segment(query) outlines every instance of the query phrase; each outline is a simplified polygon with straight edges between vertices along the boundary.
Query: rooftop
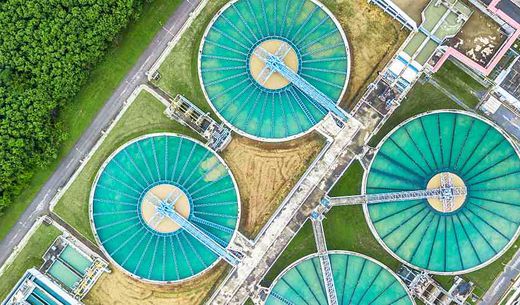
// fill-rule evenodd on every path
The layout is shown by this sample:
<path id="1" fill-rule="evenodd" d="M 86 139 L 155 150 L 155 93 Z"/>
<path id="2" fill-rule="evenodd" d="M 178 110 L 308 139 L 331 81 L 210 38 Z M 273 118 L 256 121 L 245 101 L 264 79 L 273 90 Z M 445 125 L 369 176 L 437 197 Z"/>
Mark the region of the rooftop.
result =
<path id="1" fill-rule="evenodd" d="M 2 303 L 2 305 L 31 304 L 30 305 L 78 305 L 82 304 L 68 294 L 59 286 L 47 278 L 36 269 L 29 269 L 19 281 L 8 296 Z"/>

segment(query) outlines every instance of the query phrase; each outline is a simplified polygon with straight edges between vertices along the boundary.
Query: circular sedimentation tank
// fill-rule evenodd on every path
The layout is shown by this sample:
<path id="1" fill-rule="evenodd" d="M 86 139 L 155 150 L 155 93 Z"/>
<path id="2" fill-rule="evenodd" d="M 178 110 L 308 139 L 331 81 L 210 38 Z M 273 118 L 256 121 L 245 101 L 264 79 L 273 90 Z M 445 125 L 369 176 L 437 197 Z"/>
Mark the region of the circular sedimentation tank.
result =
<path id="1" fill-rule="evenodd" d="M 347 87 L 350 61 L 347 40 L 339 24 L 328 10 L 319 2 L 312 0 L 293 1 L 289 0 L 264 0 L 258 1 L 236 0 L 223 7 L 209 25 L 201 42 L 199 62 L 199 75 L 203 90 L 212 107 L 222 120 L 228 123 L 236 132 L 254 139 L 266 141 L 285 141 L 302 135 L 310 131 L 327 114 L 327 110 L 313 101 L 278 72 L 270 73 L 265 64 L 258 56 L 258 50 L 265 50 L 283 60 L 286 66 L 320 91 L 333 101 L 340 101 Z"/>
<path id="2" fill-rule="evenodd" d="M 381 305 L 385 304 L 408 305 L 414 304 L 403 282 L 388 268 L 379 262 L 360 254 L 346 251 L 329 251 L 328 253 L 333 274 L 337 300 L 339 304 L 368 304 Z M 290 266 L 280 274 L 271 287 L 270 293 L 266 301 L 265 305 L 304 304 L 327 304 L 327 294 L 325 288 L 318 254 L 312 254 L 301 259 Z"/>
<path id="3" fill-rule="evenodd" d="M 103 250 L 112 261 L 132 276 L 146 281 L 157 282 L 174 282 L 188 279 L 200 274 L 214 265 L 220 259 L 217 255 L 191 235 L 177 223 L 159 211 L 159 202 L 166 202 L 180 215 L 224 247 L 231 241 L 237 229 L 239 214 L 239 196 L 235 181 L 229 169 L 218 155 L 199 142 L 182 136 L 171 134 L 153 134 L 138 138 L 122 146 L 109 157 L 99 171 L 93 186 L 90 201 L 90 212 L 92 228 L 98 242 Z"/>
<path id="4" fill-rule="evenodd" d="M 517 149 L 505 133 L 492 123 L 476 115 L 458 111 L 437 111 L 416 116 L 399 125 L 380 142 L 363 182 L 363 191 L 368 194 L 434 189 L 441 185 L 441 175 L 451 180 L 453 187 L 466 189 L 465 193 L 456 196 L 447 204 L 436 198 L 432 198 L 364 205 L 364 212 L 372 231 L 380 243 L 395 257 L 406 264 L 440 274 L 466 273 L 483 267 L 502 255 L 518 236 L 520 220 L 520 159 Z"/>

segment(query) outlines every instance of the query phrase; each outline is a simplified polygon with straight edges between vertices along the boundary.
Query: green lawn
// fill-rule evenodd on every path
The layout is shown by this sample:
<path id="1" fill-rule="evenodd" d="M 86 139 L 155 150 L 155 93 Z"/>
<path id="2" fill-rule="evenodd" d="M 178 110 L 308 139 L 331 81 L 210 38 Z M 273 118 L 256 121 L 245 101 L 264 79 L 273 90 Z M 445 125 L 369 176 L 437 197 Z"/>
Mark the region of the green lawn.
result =
<path id="1" fill-rule="evenodd" d="M 361 206 L 333 207 L 324 220 L 324 227 L 327 243 L 329 249 L 338 249 L 355 251 L 370 256 L 395 270 L 401 264 L 384 250 L 373 236 L 365 220 Z M 424 84 L 417 83 L 406 99 L 380 131 L 371 141 L 371 145 L 375 145 L 391 130 L 401 122 L 412 116 L 426 111 L 440 109 L 460 109 L 460 107 L 428 83 Z M 264 279 L 263 285 L 268 286 L 281 271 L 297 259 L 316 251 L 311 224 L 307 222 L 298 233 L 281 255 Z M 488 289 L 498 274 L 502 271 L 504 266 L 512 257 L 520 245 L 520 240 L 517 240 L 512 248 L 508 251 L 497 261 L 483 269 L 468 274 L 463 277 L 477 284 L 475 292 L 481 296 Z M 330 195 L 336 196 L 360 194 L 363 171 L 360 163 L 356 161 L 347 170 L 330 191 Z M 453 276 L 437 276 L 435 277 L 444 287 L 449 289 L 453 281 Z"/>
<path id="2" fill-rule="evenodd" d="M 433 78 L 439 82 L 444 88 L 464 102 L 468 106 L 471 108 L 475 108 L 479 102 L 479 99 L 474 95 L 477 93 L 486 91 L 486 88 L 474 79 L 451 61 L 447 61 L 438 72 L 433 75 Z"/>
<path id="3" fill-rule="evenodd" d="M 362 179 L 364 172 L 364 170 L 360 162 L 356 160 L 349 167 L 342 177 L 341 176 L 330 191 L 328 195 L 334 197 L 339 196 L 343 196 L 356 195 L 360 194 L 362 185 Z"/>
<path id="4" fill-rule="evenodd" d="M 189 129 L 172 120 L 168 119 L 163 113 L 165 107 L 148 92 L 143 91 L 136 99 L 113 129 L 73 183 L 63 196 L 55 207 L 54 212 L 56 213 L 86 237 L 94 241 L 89 222 L 88 211 L 90 190 L 98 170 L 107 157 L 120 146 L 132 139 L 142 135 L 157 132 L 174 132 L 188 135 L 197 139 L 201 138 Z"/>
<path id="5" fill-rule="evenodd" d="M 316 253 L 317 249 L 314 240 L 312 225 L 308 219 L 296 235 L 287 246 L 280 256 L 272 266 L 262 281 L 262 286 L 269 287 L 274 280 L 284 269 L 297 260 L 309 254 Z"/>
<path id="6" fill-rule="evenodd" d="M 326 218 L 323 224 L 325 233 L 327 240 L 327 245 L 329 249 L 342 250 L 349 250 L 367 255 L 372 257 L 395 270 L 399 266 L 399 262 L 384 250 L 373 236 L 365 220 L 361 206 L 343 206 L 332 208 L 330 212 L 326 214 Z M 358 160 L 351 165 L 329 193 L 332 196 L 341 196 L 361 194 L 361 184 L 364 171 Z"/>
<path id="7" fill-rule="evenodd" d="M 156 34 L 181 2 L 181 0 L 147 0 L 138 20 L 132 22 L 113 44 L 106 56 L 91 72 L 90 77 L 74 100 L 68 103 L 66 107 L 59 113 L 59 121 L 67 135 L 66 139 L 61 145 L 56 159 L 47 166 L 38 170 L 22 194 L 15 199 L 13 205 L 4 212 L 0 219 L 0 240 L 3 239 L 33 199 L 44 184 L 56 169 L 61 161 L 69 152 L 89 125 L 103 105 L 131 69 Z"/>
<path id="8" fill-rule="evenodd" d="M 344 99 L 351 103 L 377 75 L 378 69 L 383 67 L 400 45 L 406 39 L 407 31 L 401 31 L 399 23 L 383 13 L 380 9 L 373 5 L 351 0 L 346 1 L 330 0 L 324 0 L 324 4 L 330 9 L 342 25 L 348 37 L 352 59 L 352 71 L 349 83 L 349 88 Z M 203 110 L 214 114 L 204 95 L 199 81 L 198 70 L 198 54 L 203 34 L 216 12 L 230 0 L 211 0 L 206 6 L 183 35 L 164 62 L 158 70 L 162 78 L 153 83 L 172 95 L 182 94 Z M 218 119 L 215 115 L 211 115 L 214 119 Z M 372 48 L 365 48 L 370 44 Z"/>
<path id="9" fill-rule="evenodd" d="M 0 300 L 3 300 L 15 285 L 23 274 L 25 273 L 27 269 L 34 267 L 39 267 L 43 262 L 42 256 L 52 243 L 61 233 L 56 227 L 43 224 L 39 226 L 31 237 L 26 245 L 12 263 L 12 264 L 7 267 L 0 277 Z"/>
<path id="10" fill-rule="evenodd" d="M 399 265 L 398 261 L 392 258 L 379 244 L 372 234 L 365 220 L 361 206 L 343 206 L 341 207 L 335 207 L 327 214 L 323 224 L 328 248 L 332 250 L 349 250 L 361 253 L 372 257 L 380 261 L 395 270 Z M 285 268 L 298 259 L 305 256 L 316 252 L 316 245 L 315 245 L 311 222 L 307 221 L 287 247 L 265 277 L 262 285 L 268 286 Z M 363 170 L 359 162 L 355 161 L 347 170 L 329 193 L 333 196 L 342 196 L 356 194 L 360 194 Z"/>
<path id="11" fill-rule="evenodd" d="M 362 206 L 342 206 L 333 208 L 326 216 L 324 223 L 324 229 L 327 241 L 328 249 L 335 250 L 348 250 L 364 254 L 373 258 L 381 262 L 389 267 L 393 270 L 397 270 L 400 263 L 384 250 L 384 249 L 373 236 L 368 226 L 364 216 Z"/>
<path id="12" fill-rule="evenodd" d="M 212 18 L 218 10 L 228 2 L 228 0 L 213 0 L 208 2 L 204 9 L 200 13 L 183 35 L 159 69 L 161 77 L 158 81 L 154 81 L 154 84 L 173 95 L 182 94 L 192 102 L 204 111 L 214 114 L 210 106 L 207 102 L 199 83 L 198 74 L 198 53 L 201 39 L 205 30 Z M 218 116 L 212 115 L 215 120 Z"/>
<path id="13" fill-rule="evenodd" d="M 451 100 L 445 94 L 441 92 L 432 85 L 428 83 L 422 84 L 417 82 L 406 98 L 402 101 L 400 106 L 395 111 L 378 133 L 371 138 L 369 142 L 370 146 L 375 147 L 381 140 L 381 139 L 400 123 L 409 118 L 415 115 L 428 111 L 442 109 L 461 109 L 461 107 Z"/>

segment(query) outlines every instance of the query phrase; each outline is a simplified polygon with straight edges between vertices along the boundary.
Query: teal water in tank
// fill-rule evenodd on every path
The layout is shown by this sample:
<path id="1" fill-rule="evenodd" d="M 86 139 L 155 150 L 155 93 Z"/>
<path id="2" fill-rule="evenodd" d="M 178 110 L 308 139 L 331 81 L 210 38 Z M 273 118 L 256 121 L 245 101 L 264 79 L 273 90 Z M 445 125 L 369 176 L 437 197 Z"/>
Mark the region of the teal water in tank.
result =
<path id="1" fill-rule="evenodd" d="M 365 304 L 384 305 L 388 304 L 405 305 L 413 304 L 403 285 L 397 280 L 396 276 L 386 269 L 380 264 L 354 254 L 345 254 L 329 253 L 338 304 Z M 275 283 L 265 305 L 308 304 L 328 304 L 325 286 L 318 256 L 310 256 L 286 271 Z"/>
<path id="2" fill-rule="evenodd" d="M 368 206 L 369 218 L 382 242 L 395 254 L 403 260 L 422 268 L 438 272 L 456 272 L 466 270 L 483 264 L 505 249 L 517 232 L 520 221 L 520 159 L 511 143 L 496 129 L 484 121 L 474 117 L 460 113 L 440 112 L 425 115 L 412 120 L 394 131 L 385 141 L 377 153 L 369 170 L 366 188 L 367 194 L 425 189 L 428 181 L 439 172 L 450 172 L 457 175 L 464 181 L 468 193 L 465 201 L 459 209 L 450 213 L 439 212 L 432 208 L 426 200 L 420 200 L 392 203 L 372 204 Z"/>
<path id="3" fill-rule="evenodd" d="M 295 1 L 289 0 L 263 0 L 257 1 L 239 0 L 234 2 L 218 17 L 209 30 L 204 40 L 200 60 L 202 84 L 210 101 L 221 117 L 241 131 L 252 136 L 271 139 L 282 139 L 306 132 L 324 117 L 327 112 L 323 107 L 310 100 L 305 94 L 291 84 L 281 89 L 273 90 L 267 89 L 254 80 L 249 70 L 249 59 L 254 49 L 265 40 L 272 39 L 282 40 L 290 44 L 297 54 L 299 62 L 299 75 L 333 101 L 337 101 L 340 97 L 347 79 L 350 60 L 346 44 L 339 29 L 333 20 L 325 11 L 310 0 Z"/>
<path id="4" fill-rule="evenodd" d="M 157 135 L 141 139 L 126 146 L 114 156 L 102 170 L 95 186 L 93 202 L 93 217 L 95 230 L 104 249 L 116 263 L 129 272 L 141 278 L 157 281 L 169 281 L 180 280 L 198 274 L 212 265 L 219 258 L 210 249 L 189 234 L 183 228 L 171 233 L 160 233 L 148 226 L 141 217 L 140 204 L 145 192 L 159 184 L 169 184 L 179 187 L 189 198 L 191 210 L 188 220 L 224 247 L 230 242 L 237 224 L 239 210 L 237 192 L 229 170 L 212 151 L 188 138 L 168 135 Z"/>
<path id="5" fill-rule="evenodd" d="M 92 261 L 88 259 L 81 254 L 71 246 L 66 246 L 60 255 L 60 258 L 68 263 L 74 270 L 83 275 L 86 273 L 87 269 L 91 266 L 92 262 Z"/>
<path id="6" fill-rule="evenodd" d="M 70 269 L 69 267 L 59 260 L 56 260 L 51 266 L 48 270 L 48 273 L 52 275 L 56 279 L 62 283 L 69 288 L 72 289 L 81 281 L 81 277 Z"/>
<path id="7" fill-rule="evenodd" d="M 34 305 L 55 305 L 62 304 L 57 302 L 46 293 L 40 288 L 37 285 L 32 292 L 28 297 L 26 300 L 29 304 Z"/>

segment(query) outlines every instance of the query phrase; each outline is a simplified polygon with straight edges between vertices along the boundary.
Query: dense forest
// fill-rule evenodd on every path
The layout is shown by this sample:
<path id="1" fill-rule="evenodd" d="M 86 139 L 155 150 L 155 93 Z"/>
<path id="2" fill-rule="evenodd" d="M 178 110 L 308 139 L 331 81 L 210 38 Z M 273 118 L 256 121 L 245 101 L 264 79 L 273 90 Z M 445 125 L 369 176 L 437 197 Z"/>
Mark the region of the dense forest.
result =
<path id="1" fill-rule="evenodd" d="M 29 182 L 35 170 L 47 164 L 56 157 L 59 145 L 66 135 L 57 119 L 60 109 L 74 97 L 87 79 L 91 68 L 103 57 L 106 50 L 114 39 L 139 12 L 145 0 L 0 0 L 0 213 L 12 203 L 13 199 Z"/>

